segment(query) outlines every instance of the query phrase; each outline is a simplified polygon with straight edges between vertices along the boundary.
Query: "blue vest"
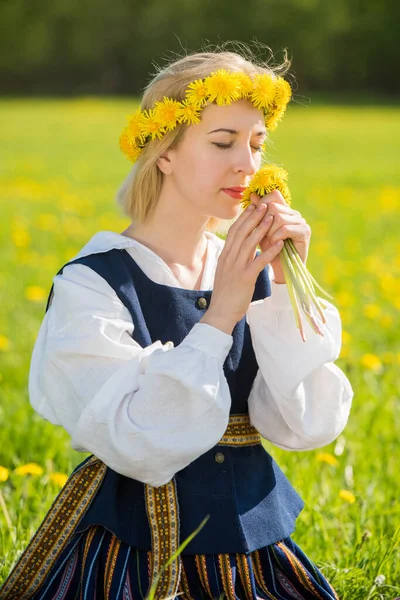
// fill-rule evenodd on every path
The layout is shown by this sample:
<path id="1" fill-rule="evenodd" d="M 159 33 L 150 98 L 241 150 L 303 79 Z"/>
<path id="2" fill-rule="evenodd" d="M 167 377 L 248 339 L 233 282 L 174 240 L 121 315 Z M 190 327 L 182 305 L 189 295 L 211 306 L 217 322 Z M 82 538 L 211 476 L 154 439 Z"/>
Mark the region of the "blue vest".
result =
<path id="1" fill-rule="evenodd" d="M 268 452 L 259 444 L 248 446 L 216 446 L 199 457 L 175 475 L 179 513 L 180 541 L 184 540 L 195 530 L 206 515 L 210 516 L 205 526 L 184 550 L 183 554 L 248 553 L 286 538 L 294 531 L 296 518 L 305 504 Z M 212 290 L 188 290 L 156 283 L 149 279 L 125 250 L 114 249 L 103 253 L 92 254 L 66 263 L 86 265 L 106 280 L 129 311 L 134 325 L 133 339 L 144 347 L 158 340 L 164 343 L 172 340 L 177 347 L 203 315 L 210 302 Z M 100 489 L 78 526 L 78 532 L 94 524 L 99 524 L 111 531 L 122 541 L 132 546 L 147 550 L 151 550 L 151 536 L 146 511 L 143 483 L 121 475 L 108 468 Z M 245 317 L 233 329 L 233 344 L 223 366 L 232 399 L 230 415 L 248 414 L 248 398 L 258 367 L 252 344 L 249 326 Z M 253 301 L 272 295 L 267 269 L 260 273 L 255 286 Z"/>

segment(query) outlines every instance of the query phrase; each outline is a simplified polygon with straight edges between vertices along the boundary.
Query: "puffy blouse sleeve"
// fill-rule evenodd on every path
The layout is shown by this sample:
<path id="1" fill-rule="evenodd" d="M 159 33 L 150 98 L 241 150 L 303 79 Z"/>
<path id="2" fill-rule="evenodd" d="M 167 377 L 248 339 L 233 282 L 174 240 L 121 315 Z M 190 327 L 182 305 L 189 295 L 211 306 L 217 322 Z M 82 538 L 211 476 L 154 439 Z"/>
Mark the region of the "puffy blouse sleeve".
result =
<path id="1" fill-rule="evenodd" d="M 337 309 L 324 299 L 326 324 L 321 326 L 324 332 L 323 337 L 314 333 L 307 321 L 303 318 L 307 341 L 303 342 L 296 324 L 286 284 L 276 284 L 272 281 L 272 296 L 251 303 L 246 315 L 259 368 L 249 398 L 249 412 L 251 422 L 263 436 L 277 446 L 289 450 L 307 450 L 327 445 L 339 435 L 347 423 L 353 395 L 351 386 L 346 376 L 334 362 L 339 356 L 341 345 L 341 321 Z"/>
<path id="2" fill-rule="evenodd" d="M 223 370 L 223 365 L 232 344 L 233 337 L 207 324 L 197 323 L 176 348 L 171 341 L 163 345 L 159 340 L 143 349 L 132 337 L 134 327 L 129 312 L 106 281 L 87 266 L 76 264 L 65 267 L 63 274 L 55 276 L 53 301 L 42 323 L 33 352 L 29 377 L 29 392 L 31 405 L 42 417 L 65 428 L 72 438 L 74 449 L 93 453 L 114 470 L 124 475 L 155 486 L 168 482 L 174 474 L 214 446 L 221 438 L 228 424 L 231 401 L 230 392 Z"/>

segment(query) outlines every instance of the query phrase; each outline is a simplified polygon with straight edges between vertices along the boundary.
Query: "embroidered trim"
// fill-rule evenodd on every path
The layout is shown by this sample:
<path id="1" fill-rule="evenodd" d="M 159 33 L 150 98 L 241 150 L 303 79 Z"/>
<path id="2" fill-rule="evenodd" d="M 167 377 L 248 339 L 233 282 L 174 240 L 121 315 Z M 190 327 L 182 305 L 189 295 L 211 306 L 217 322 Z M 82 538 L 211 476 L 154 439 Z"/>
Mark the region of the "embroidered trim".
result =
<path id="1" fill-rule="evenodd" d="M 278 600 L 276 596 L 271 594 L 267 587 L 263 574 L 259 552 L 258 550 L 251 553 L 251 560 L 256 582 L 258 586 L 266 595 L 270 600 Z"/>
<path id="2" fill-rule="evenodd" d="M 195 555 L 195 559 L 198 575 L 203 588 L 204 588 L 210 599 L 212 596 L 208 575 L 206 560 L 206 555 Z"/>
<path id="3" fill-rule="evenodd" d="M 236 600 L 235 586 L 233 580 L 232 570 L 230 560 L 230 554 L 218 554 L 218 559 L 222 582 L 224 592 L 227 600 Z"/>
<path id="4" fill-rule="evenodd" d="M 240 414 L 236 415 L 231 415 L 229 419 L 229 424 L 222 438 L 217 445 L 238 446 L 248 446 L 261 444 L 261 437 L 257 430 L 250 424 L 250 419 L 248 414 Z"/>
<path id="5" fill-rule="evenodd" d="M 176 558 L 168 567 L 163 568 L 169 559 L 179 549 L 179 511 L 175 478 L 166 484 L 158 487 L 145 484 L 145 492 L 146 508 L 151 534 L 152 551 L 150 587 L 161 569 L 163 570 L 158 583 L 155 595 L 156 598 L 168 598 L 176 595 L 180 579 L 181 563 L 181 557 Z"/>
<path id="6" fill-rule="evenodd" d="M 44 520 L 7 579 L 1 591 L 1 600 L 18 600 L 32 596 L 44 581 L 53 565 L 72 536 L 80 520 L 84 515 L 101 484 L 107 469 L 106 465 L 93 456 L 79 469 L 73 473 L 53 503 Z"/>
<path id="7" fill-rule="evenodd" d="M 248 561 L 249 559 L 245 554 L 241 554 L 237 553 L 236 556 L 238 570 L 242 585 L 246 595 L 247 600 L 253 600 L 253 593 L 249 565 Z"/>

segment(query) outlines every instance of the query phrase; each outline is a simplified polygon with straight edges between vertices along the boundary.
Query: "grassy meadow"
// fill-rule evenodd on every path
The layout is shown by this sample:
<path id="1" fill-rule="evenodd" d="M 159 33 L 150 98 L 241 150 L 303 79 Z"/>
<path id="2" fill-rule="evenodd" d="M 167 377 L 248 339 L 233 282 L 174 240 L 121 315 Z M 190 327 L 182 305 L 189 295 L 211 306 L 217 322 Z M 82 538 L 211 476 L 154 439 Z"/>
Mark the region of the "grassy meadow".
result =
<path id="1" fill-rule="evenodd" d="M 292 104 L 284 120 L 271 137 L 270 158 L 288 169 L 294 206 L 306 217 L 313 230 L 308 267 L 321 285 L 333 295 L 343 321 L 343 348 L 338 364 L 350 378 L 355 394 L 350 420 L 343 434 L 331 445 L 314 451 L 290 453 L 264 443 L 306 502 L 293 538 L 320 567 L 343 600 L 392 599 L 400 595 L 400 478 L 399 473 L 400 389 L 400 170 L 398 161 L 400 142 L 400 108 L 395 106 L 322 104 L 305 102 Z M 65 100 L 1 100 L 0 215 L 1 259 L 0 278 L 1 311 L 0 319 L 0 584 L 37 528 L 67 475 L 84 457 L 70 449 L 67 432 L 42 420 L 29 406 L 27 387 L 30 358 L 54 274 L 99 230 L 122 231 L 128 223 L 114 204 L 114 194 L 130 166 L 118 148 L 118 136 L 134 104 L 128 99 L 79 99 Z M 321 388 L 321 407 L 325 399 Z"/>

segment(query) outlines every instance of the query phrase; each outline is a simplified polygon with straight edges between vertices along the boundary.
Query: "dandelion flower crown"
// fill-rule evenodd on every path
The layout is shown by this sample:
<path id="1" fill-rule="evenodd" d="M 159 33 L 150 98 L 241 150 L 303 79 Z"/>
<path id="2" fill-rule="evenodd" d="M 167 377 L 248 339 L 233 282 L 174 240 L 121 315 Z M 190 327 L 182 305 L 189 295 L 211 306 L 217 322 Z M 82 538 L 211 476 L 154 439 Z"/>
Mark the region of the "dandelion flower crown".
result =
<path id="1" fill-rule="evenodd" d="M 200 123 L 201 110 L 213 102 L 220 106 L 229 105 L 234 101 L 242 99 L 250 100 L 256 108 L 263 111 L 266 126 L 270 131 L 274 130 L 284 114 L 288 103 L 291 98 L 291 88 L 289 83 L 282 77 L 267 73 L 258 73 L 251 76 L 243 72 L 232 72 L 221 69 L 212 73 L 203 79 L 199 79 L 190 83 L 185 92 L 185 99 L 180 102 L 165 96 L 162 101 L 157 101 L 152 109 L 142 111 L 139 109 L 135 114 L 128 116 L 128 124 L 123 130 L 119 140 L 120 148 L 131 162 L 135 162 L 139 157 L 144 147 L 152 140 L 161 139 L 165 133 L 172 130 L 179 124 L 184 124 L 188 125 Z"/>

